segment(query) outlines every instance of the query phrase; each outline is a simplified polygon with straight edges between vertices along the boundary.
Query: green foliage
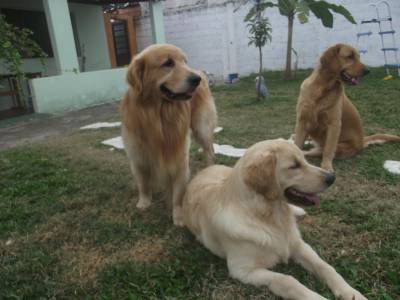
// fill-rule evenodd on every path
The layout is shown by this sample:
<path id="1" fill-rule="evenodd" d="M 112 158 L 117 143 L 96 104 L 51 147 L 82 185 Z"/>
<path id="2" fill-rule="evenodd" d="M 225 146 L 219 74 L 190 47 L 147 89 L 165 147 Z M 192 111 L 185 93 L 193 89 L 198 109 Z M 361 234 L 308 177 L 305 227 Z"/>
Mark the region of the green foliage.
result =
<path id="1" fill-rule="evenodd" d="M 283 0 L 271 1 L 261 0 L 260 5 L 260 9 L 264 10 L 268 8 L 277 7 L 281 15 L 288 17 L 292 17 L 297 15 L 300 23 L 307 23 L 311 11 L 315 16 L 321 20 L 322 24 L 326 27 L 332 28 L 333 24 L 333 13 L 341 14 L 343 16 L 350 22 L 354 24 L 356 23 L 352 15 L 344 6 L 332 4 L 326 1 L 306 0 Z M 254 5 L 250 10 L 245 19 L 246 22 L 256 15 L 256 9 Z"/>
<path id="2" fill-rule="evenodd" d="M 325 27 L 333 28 L 333 13 L 339 14 L 345 17 L 350 22 L 354 24 L 356 23 L 350 12 L 343 6 L 332 4 L 326 1 L 306 0 L 278 0 L 274 1 L 264 0 L 258 0 L 256 4 L 250 10 L 246 16 L 244 21 L 249 21 L 257 15 L 257 9 L 262 11 L 268 8 L 275 7 L 279 9 L 280 14 L 288 18 L 288 34 L 287 45 L 285 78 L 288 79 L 292 78 L 291 69 L 291 55 L 292 45 L 293 21 L 296 14 L 301 24 L 308 22 L 310 11 L 320 20 Z"/>
<path id="3" fill-rule="evenodd" d="M 250 18 L 247 24 L 249 31 L 250 36 L 249 37 L 249 41 L 248 45 L 252 45 L 253 44 L 257 47 L 262 47 L 269 41 L 271 41 L 271 35 L 272 29 L 270 24 L 268 20 L 268 18 L 260 16 L 258 19 L 255 15 L 254 17 Z"/>
<path id="4" fill-rule="evenodd" d="M 356 22 L 351 14 L 344 6 L 332 4 L 325 1 L 305 0 L 306 4 L 316 17 L 320 19 L 323 25 L 326 27 L 333 28 L 333 17 L 332 12 L 339 14 L 343 16 L 350 22 L 353 24 L 356 24 Z"/>
<path id="5" fill-rule="evenodd" d="M 249 13 L 246 16 L 244 20 L 246 22 L 248 22 L 251 18 L 255 16 L 257 11 L 257 5 L 255 5 L 250 9 Z M 260 10 L 263 11 L 267 8 L 269 7 L 273 7 L 275 6 L 272 2 L 266 1 L 261 0 L 259 6 Z"/>
<path id="6" fill-rule="evenodd" d="M 23 73 L 21 69 L 22 61 L 23 58 L 27 58 L 36 57 L 43 58 L 47 56 L 36 42 L 31 38 L 32 34 L 32 31 L 26 28 L 20 28 L 6 22 L 4 15 L 0 15 L 0 58 L 1 62 L 10 73 L 18 76 L 19 77 L 23 77 Z"/>
<path id="7" fill-rule="evenodd" d="M 26 28 L 20 28 L 6 22 L 4 15 L 0 14 L 0 62 L 8 72 L 16 76 L 17 80 L 16 81 L 17 86 L 20 96 L 24 97 L 24 95 L 21 82 L 26 78 L 21 68 L 23 58 L 40 57 L 42 65 L 44 65 L 43 58 L 47 56 L 45 52 L 40 47 L 31 37 L 33 33 L 32 31 Z"/>

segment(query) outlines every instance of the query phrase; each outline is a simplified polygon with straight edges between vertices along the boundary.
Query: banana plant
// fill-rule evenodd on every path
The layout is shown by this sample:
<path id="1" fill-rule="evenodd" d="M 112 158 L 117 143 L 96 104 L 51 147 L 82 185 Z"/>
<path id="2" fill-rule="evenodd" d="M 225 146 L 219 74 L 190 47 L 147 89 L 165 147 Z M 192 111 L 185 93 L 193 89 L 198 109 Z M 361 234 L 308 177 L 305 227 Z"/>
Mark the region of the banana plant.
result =
<path id="1" fill-rule="evenodd" d="M 273 1 L 265 0 L 261 0 L 258 5 L 263 10 L 274 7 L 278 8 L 281 15 L 287 17 L 288 21 L 288 30 L 287 45 L 286 58 L 285 79 L 292 79 L 291 60 L 291 54 L 293 35 L 293 30 L 294 20 L 296 16 L 301 24 L 307 23 L 311 13 L 320 20 L 325 27 L 332 28 L 333 26 L 333 13 L 339 14 L 345 17 L 350 23 L 357 24 L 350 12 L 343 6 L 330 3 L 326 1 L 306 0 L 277 0 Z M 257 6 L 254 5 L 245 18 L 245 23 L 256 15 Z"/>

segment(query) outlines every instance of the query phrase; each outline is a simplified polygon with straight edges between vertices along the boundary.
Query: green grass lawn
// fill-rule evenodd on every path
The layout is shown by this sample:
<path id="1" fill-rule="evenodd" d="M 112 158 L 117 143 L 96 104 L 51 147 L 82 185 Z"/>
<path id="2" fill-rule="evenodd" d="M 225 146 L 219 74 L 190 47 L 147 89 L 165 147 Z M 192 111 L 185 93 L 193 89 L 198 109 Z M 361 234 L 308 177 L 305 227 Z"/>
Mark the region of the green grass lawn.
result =
<path id="1" fill-rule="evenodd" d="M 214 256 L 197 242 L 186 229 L 174 227 L 166 211 L 161 195 L 156 195 L 153 206 L 143 214 L 136 212 L 137 190 L 131 186 L 131 176 L 125 154 L 101 145 L 99 141 L 118 135 L 119 129 L 103 129 L 94 131 L 80 131 L 27 146 L 15 148 L 0 152 L 0 299 L 277 299 L 265 288 L 254 288 L 229 278 L 225 262 Z M 309 215 L 300 224 L 304 239 L 352 285 L 370 299 L 400 300 L 400 177 L 386 172 L 382 166 L 385 159 L 400 160 L 400 144 L 373 145 L 354 159 L 334 162 L 338 178 L 334 186 L 324 193 L 320 209 L 307 209 Z M 295 81 L 283 81 L 281 72 L 265 73 L 271 95 L 267 101 L 256 102 L 254 77 L 245 78 L 230 86 L 218 86 L 213 89 L 219 113 L 219 125 L 225 129 L 216 135 L 216 143 L 247 147 L 260 140 L 281 137 L 288 138 L 293 131 L 295 120 L 295 107 L 300 83 L 310 71 L 301 71 Z M 359 86 L 347 88 L 347 93 L 360 111 L 367 134 L 378 132 L 400 134 L 400 80 L 382 81 L 384 74 L 383 69 L 375 69 Z M 330 299 L 334 298 L 331 292 L 312 275 L 294 264 L 277 266 L 275 270 L 293 275 L 305 285 Z M 206 164 L 196 145 L 192 145 L 191 164 L 193 175 Z M 218 156 L 216 162 L 232 166 L 237 159 Z"/>

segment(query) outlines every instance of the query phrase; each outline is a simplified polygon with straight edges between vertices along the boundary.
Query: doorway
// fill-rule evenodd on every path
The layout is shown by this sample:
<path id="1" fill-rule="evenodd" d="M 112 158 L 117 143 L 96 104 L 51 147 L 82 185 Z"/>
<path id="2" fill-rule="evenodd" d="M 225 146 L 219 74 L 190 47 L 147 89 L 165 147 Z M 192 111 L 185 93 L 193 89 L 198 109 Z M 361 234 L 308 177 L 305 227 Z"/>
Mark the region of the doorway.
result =
<path id="1" fill-rule="evenodd" d="M 121 67 L 119 66 L 124 66 L 129 64 L 131 59 L 131 55 L 129 47 L 127 28 L 127 22 L 124 20 L 115 19 L 111 19 L 112 25 L 112 31 L 113 35 L 114 47 L 116 62 L 116 66 Z"/>

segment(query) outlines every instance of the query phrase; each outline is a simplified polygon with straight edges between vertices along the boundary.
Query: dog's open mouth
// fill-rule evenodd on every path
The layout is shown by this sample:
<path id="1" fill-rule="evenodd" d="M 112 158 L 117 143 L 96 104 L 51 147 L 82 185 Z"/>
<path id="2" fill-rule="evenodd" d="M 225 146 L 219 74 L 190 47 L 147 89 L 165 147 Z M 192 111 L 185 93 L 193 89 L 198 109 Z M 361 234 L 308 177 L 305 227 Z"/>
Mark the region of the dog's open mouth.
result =
<path id="1" fill-rule="evenodd" d="M 345 71 L 342 71 L 341 74 L 341 79 L 345 82 L 352 85 L 357 85 L 359 83 L 359 79 L 358 77 L 354 77 L 349 74 Z"/>
<path id="2" fill-rule="evenodd" d="M 186 92 L 182 93 L 175 93 L 173 92 L 164 85 L 161 85 L 160 89 L 161 91 L 168 100 L 179 101 L 183 101 L 190 100 L 192 97 L 197 87 L 198 86 L 191 86 Z"/>
<path id="3" fill-rule="evenodd" d="M 311 206 L 315 205 L 317 207 L 321 206 L 320 205 L 320 198 L 317 194 L 309 193 L 305 193 L 297 190 L 293 188 L 289 188 L 285 190 L 285 195 L 289 201 L 295 204 L 306 206 Z"/>

